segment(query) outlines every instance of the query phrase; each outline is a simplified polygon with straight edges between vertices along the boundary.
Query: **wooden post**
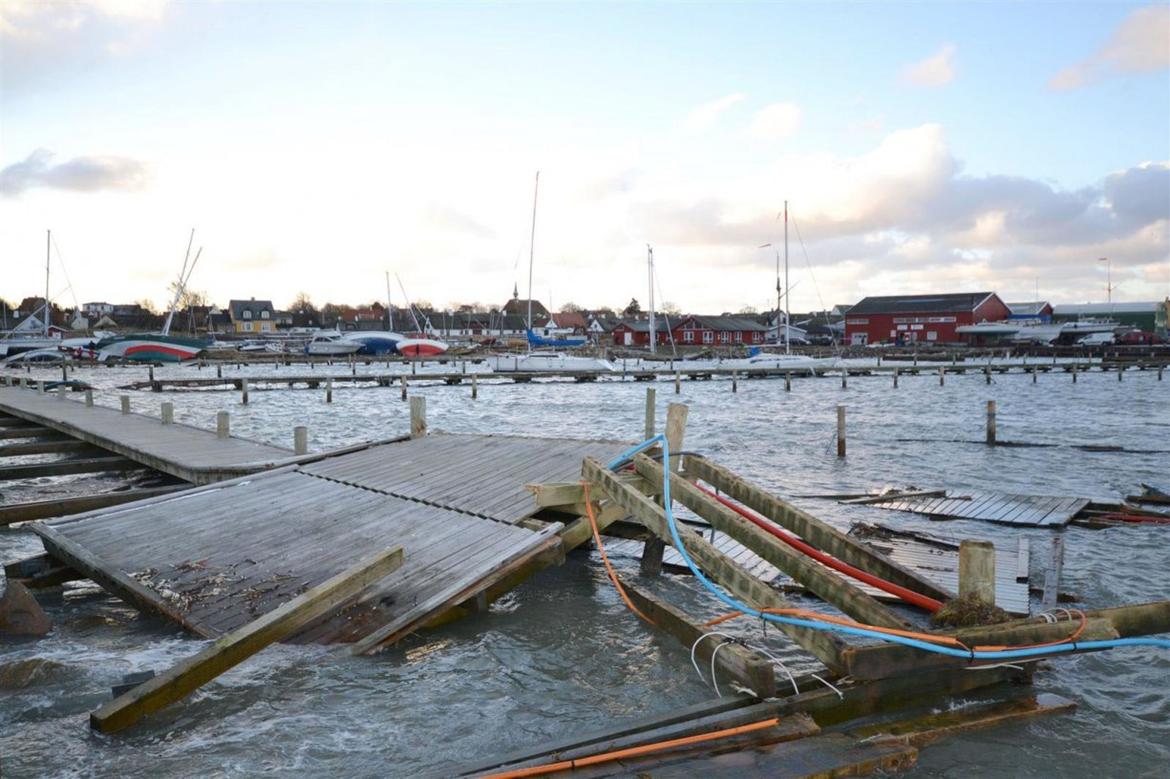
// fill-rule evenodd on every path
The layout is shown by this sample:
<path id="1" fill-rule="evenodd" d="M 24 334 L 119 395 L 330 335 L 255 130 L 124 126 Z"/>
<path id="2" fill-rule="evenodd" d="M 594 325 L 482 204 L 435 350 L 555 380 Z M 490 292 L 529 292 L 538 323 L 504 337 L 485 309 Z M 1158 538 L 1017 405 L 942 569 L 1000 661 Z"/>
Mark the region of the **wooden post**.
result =
<path id="1" fill-rule="evenodd" d="M 1047 611 L 1055 608 L 1058 603 L 1059 588 L 1062 572 L 1064 553 L 1063 537 L 1059 534 L 1052 536 L 1049 566 L 1046 571 L 1043 586 L 1041 608 Z"/>
<path id="2" fill-rule="evenodd" d="M 172 424 L 174 420 L 174 408 L 172 402 L 163 402 L 161 405 L 161 420 L 162 424 Z"/>
<path id="3" fill-rule="evenodd" d="M 62 371 L 62 382 L 68 382 L 68 374 L 67 365 L 63 363 L 61 367 Z"/>
<path id="4" fill-rule="evenodd" d="M 785 372 L 784 377 L 785 387 L 785 391 L 791 391 L 791 376 L 790 372 Z"/>
<path id="5" fill-rule="evenodd" d="M 294 429 L 294 454 L 301 455 L 307 454 L 308 450 L 307 446 L 308 428 L 305 426 L 296 426 Z"/>
<path id="6" fill-rule="evenodd" d="M 411 374 L 412 376 L 416 375 L 416 371 L 417 363 L 413 358 L 410 362 L 411 366 Z"/>
<path id="7" fill-rule="evenodd" d="M 995 400 L 988 400 L 986 412 L 987 416 L 986 423 L 986 443 L 993 446 L 996 445 L 997 431 L 996 416 L 997 412 Z"/>
<path id="8" fill-rule="evenodd" d="M 57 388 L 56 396 L 58 400 L 65 400 L 68 387 L 64 384 L 59 384 Z"/>
<path id="9" fill-rule="evenodd" d="M 996 598 L 995 581 L 995 547 L 990 541 L 972 540 L 964 540 L 960 543 L 959 558 L 959 597 L 970 596 L 987 605 L 994 606 Z"/>
<path id="10" fill-rule="evenodd" d="M 477 374 L 473 372 L 472 377 L 471 397 L 473 401 L 477 398 Z M 466 363 L 464 363 L 464 368 L 466 368 Z"/>
<path id="11" fill-rule="evenodd" d="M 672 453 L 682 451 L 688 408 L 685 404 L 671 403 L 668 407 L 665 432 L 665 436 L 672 455 L 667 466 L 671 472 L 678 472 L 681 457 Z M 661 573 L 663 555 L 665 550 L 665 539 L 653 534 L 644 544 L 640 565 L 640 570 L 643 575 L 656 576 Z"/>
<path id="12" fill-rule="evenodd" d="M 291 635 L 314 620 L 331 612 L 350 599 L 399 568 L 403 564 L 404 555 L 402 547 L 380 553 L 349 568 L 256 620 L 227 635 L 197 654 L 179 663 L 167 671 L 139 685 L 90 714 L 91 729 L 106 733 L 117 732 L 136 723 L 147 715 L 183 698 L 204 684 L 271 644 Z"/>
<path id="13" fill-rule="evenodd" d="M 326 395 L 325 399 L 327 404 L 332 403 L 333 397 L 333 377 L 329 376 L 326 380 Z"/>
<path id="14" fill-rule="evenodd" d="M 221 379 L 222 377 L 222 364 L 217 364 L 216 369 L 216 373 L 217 379 Z"/>
<path id="15" fill-rule="evenodd" d="M 1121 382 L 1123 378 L 1123 374 L 1125 370 L 1125 366 L 1118 364 L 1117 369 L 1118 381 Z"/>
<path id="16" fill-rule="evenodd" d="M 88 408 L 93 406 L 93 392 L 90 388 L 85 391 L 85 404 Z"/>
<path id="17" fill-rule="evenodd" d="M 154 369 L 153 365 L 148 366 L 148 380 L 151 385 L 152 391 L 154 388 Z"/>
<path id="18" fill-rule="evenodd" d="M 247 405 L 249 401 L 248 382 L 246 378 L 242 378 L 240 386 L 241 386 L 241 399 L 243 405 Z"/>
<path id="19" fill-rule="evenodd" d="M 646 390 L 646 399 L 644 417 L 644 436 L 643 440 L 647 440 L 651 438 L 655 435 L 655 424 L 656 410 L 655 406 L 656 398 L 656 389 L 649 386 Z"/>
<path id="20" fill-rule="evenodd" d="M 680 394 L 681 390 L 681 371 L 676 371 L 675 375 L 675 379 L 674 386 L 676 395 Z M 1160 372 L 1159 375 L 1160 378 Z"/>
<path id="21" fill-rule="evenodd" d="M 130 397 L 127 395 L 121 395 L 120 398 L 121 413 L 126 414 L 130 414 Z"/>
<path id="22" fill-rule="evenodd" d="M 412 396 L 410 399 L 410 437 L 414 439 L 426 436 L 427 432 L 426 407 L 426 401 L 425 396 Z"/>
<path id="23" fill-rule="evenodd" d="M 845 405 L 838 404 L 837 409 L 837 457 L 842 458 L 846 457 L 846 409 Z"/>
<path id="24" fill-rule="evenodd" d="M 940 387 L 945 385 L 945 370 L 942 366 L 939 369 L 939 385 Z"/>
<path id="25" fill-rule="evenodd" d="M 732 381 L 731 390 L 734 394 L 737 392 L 738 372 L 733 370 L 732 375 Z"/>
<path id="26" fill-rule="evenodd" d="M 990 385 L 991 381 L 991 373 L 990 366 L 985 366 L 984 370 L 985 376 L 985 383 Z"/>
<path id="27" fill-rule="evenodd" d="M 1072 370 L 1072 379 L 1073 383 L 1077 383 L 1077 373 L 1078 367 L 1076 363 L 1073 363 Z"/>
<path id="28" fill-rule="evenodd" d="M 1035 367 L 1031 367 L 1030 370 L 1032 378 L 1032 383 L 1035 384 L 1037 383 L 1037 371 Z"/>
<path id="29" fill-rule="evenodd" d="M 402 401 L 406 401 L 408 396 L 407 381 L 406 377 L 402 376 L 400 380 L 401 391 L 400 396 Z"/>
<path id="30" fill-rule="evenodd" d="M 841 389 L 847 389 L 847 381 L 848 373 L 846 369 L 842 369 L 841 380 Z"/>
<path id="31" fill-rule="evenodd" d="M 45 381 L 41 380 L 38 380 L 37 385 L 37 390 L 38 394 L 44 394 L 46 390 Z"/>
<path id="32" fill-rule="evenodd" d="M 216 421 L 216 432 L 218 438 L 225 439 L 230 437 L 230 414 L 226 411 L 218 411 Z"/>
<path id="33" fill-rule="evenodd" d="M 895 389 L 898 387 L 899 377 L 899 368 L 895 366 L 893 373 L 893 386 Z"/>

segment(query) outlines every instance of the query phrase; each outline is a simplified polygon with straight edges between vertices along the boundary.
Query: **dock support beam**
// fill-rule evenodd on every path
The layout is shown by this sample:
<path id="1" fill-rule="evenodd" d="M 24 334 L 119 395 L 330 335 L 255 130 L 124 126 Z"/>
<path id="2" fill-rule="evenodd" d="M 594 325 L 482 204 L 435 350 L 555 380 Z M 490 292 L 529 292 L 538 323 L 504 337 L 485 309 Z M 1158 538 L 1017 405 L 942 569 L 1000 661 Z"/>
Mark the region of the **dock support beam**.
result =
<path id="1" fill-rule="evenodd" d="M 162 424 L 172 424 L 174 420 L 174 407 L 172 402 L 163 402 L 161 405 L 161 420 Z"/>
<path id="2" fill-rule="evenodd" d="M 837 407 L 837 458 L 846 458 L 846 406 L 840 403 Z"/>
<path id="3" fill-rule="evenodd" d="M 655 414 L 656 390 L 652 387 L 646 388 L 646 399 L 644 425 L 644 441 L 652 438 L 655 434 Z"/>
<path id="4" fill-rule="evenodd" d="M 307 442 L 308 440 L 308 428 L 305 426 L 296 426 L 294 429 L 294 454 L 301 455 L 307 454 L 308 450 Z"/>
<path id="5" fill-rule="evenodd" d="M 996 404 L 996 400 L 988 400 L 986 411 L 987 416 L 986 423 L 986 443 L 991 446 L 997 445 L 997 423 L 996 419 L 997 413 Z"/>
<path id="6" fill-rule="evenodd" d="M 217 413 L 216 422 L 216 429 L 217 437 L 223 439 L 230 437 L 230 414 L 226 411 L 221 411 Z"/>
<path id="7" fill-rule="evenodd" d="M 425 437 L 427 433 L 426 406 L 426 400 L 425 396 L 412 396 L 410 399 L 410 437 L 413 439 Z"/>
<path id="8" fill-rule="evenodd" d="M 671 452 L 677 452 L 682 450 L 688 411 L 686 404 L 672 403 L 668 407 L 665 434 Z M 652 535 L 644 544 L 640 566 L 643 575 L 656 576 L 660 574 L 665 547 L 665 540 L 660 535 Z M 673 454 L 669 463 L 663 464 L 672 472 L 678 471 L 681 458 Z"/>
<path id="9" fill-rule="evenodd" d="M 991 542 L 978 540 L 963 540 L 960 545 L 959 556 L 959 594 L 961 598 L 969 596 L 989 606 L 995 606 L 995 547 Z"/>

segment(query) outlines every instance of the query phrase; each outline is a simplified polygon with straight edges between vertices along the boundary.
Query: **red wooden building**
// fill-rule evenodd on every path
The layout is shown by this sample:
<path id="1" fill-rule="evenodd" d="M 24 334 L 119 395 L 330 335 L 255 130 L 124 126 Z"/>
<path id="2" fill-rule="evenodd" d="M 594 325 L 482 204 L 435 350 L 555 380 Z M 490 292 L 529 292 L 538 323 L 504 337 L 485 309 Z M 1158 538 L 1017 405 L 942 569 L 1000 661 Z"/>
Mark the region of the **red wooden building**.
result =
<path id="1" fill-rule="evenodd" d="M 768 327 L 749 318 L 725 315 L 713 316 L 687 315 L 677 318 L 671 317 L 668 324 L 664 317 L 656 318 L 655 327 L 656 344 L 669 344 L 672 338 L 677 346 L 717 346 L 760 345 L 765 342 Z M 613 343 L 620 346 L 648 346 L 651 339 L 648 320 L 624 320 L 612 329 Z"/>
<path id="2" fill-rule="evenodd" d="M 1003 321 L 1011 314 L 1010 308 L 993 292 L 867 297 L 850 309 L 845 319 L 846 343 L 852 345 L 886 342 L 893 343 L 958 343 L 964 340 L 956 331 L 957 327 L 985 322 Z"/>

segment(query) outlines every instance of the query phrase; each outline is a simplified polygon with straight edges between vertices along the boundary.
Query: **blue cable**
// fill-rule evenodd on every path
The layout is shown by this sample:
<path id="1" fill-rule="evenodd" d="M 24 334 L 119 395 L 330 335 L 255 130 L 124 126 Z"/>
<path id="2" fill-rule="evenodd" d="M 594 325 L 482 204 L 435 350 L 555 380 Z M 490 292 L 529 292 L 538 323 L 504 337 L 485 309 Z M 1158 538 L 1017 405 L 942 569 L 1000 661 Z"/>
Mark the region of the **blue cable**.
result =
<path id="1" fill-rule="evenodd" d="M 671 505 L 669 470 L 669 443 L 661 433 L 627 450 L 607 465 L 608 470 L 614 470 L 626 463 L 638 453 L 660 442 L 663 452 L 663 503 L 667 522 L 675 548 L 700 583 L 717 598 L 737 611 L 779 624 L 785 624 L 817 630 L 832 631 L 906 645 L 926 651 L 969 660 L 1005 660 L 1035 657 L 1081 650 L 1109 649 L 1125 646 L 1149 646 L 1170 649 L 1170 640 L 1150 638 L 1124 638 L 1107 640 L 1072 642 L 1041 647 L 989 651 L 967 650 L 933 644 L 925 641 L 863 628 L 835 624 L 765 613 L 739 602 L 718 589 L 701 571 L 689 556 L 680 537 Z"/>

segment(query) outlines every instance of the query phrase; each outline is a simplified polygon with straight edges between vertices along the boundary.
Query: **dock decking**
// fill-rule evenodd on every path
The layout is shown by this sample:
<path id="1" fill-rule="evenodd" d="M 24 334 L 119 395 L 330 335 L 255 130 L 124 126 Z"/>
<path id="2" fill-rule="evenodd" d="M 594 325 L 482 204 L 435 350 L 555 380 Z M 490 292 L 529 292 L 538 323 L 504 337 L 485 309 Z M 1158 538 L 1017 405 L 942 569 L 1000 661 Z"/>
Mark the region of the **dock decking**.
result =
<path id="1" fill-rule="evenodd" d="M 559 552 L 558 522 L 535 530 L 519 524 L 538 510 L 526 483 L 575 480 L 584 456 L 611 458 L 626 448 L 626 443 L 494 436 L 439 434 L 386 444 L 108 510 L 33 525 L 49 552 L 138 606 L 164 613 L 203 637 L 221 637 L 347 568 L 375 549 L 405 548 L 405 565 L 335 615 L 305 628 L 292 640 L 308 642 L 394 641 L 445 608 L 468 600 L 538 555 Z"/>
<path id="2" fill-rule="evenodd" d="M 950 495 L 942 497 L 891 497 L 889 501 L 869 500 L 870 505 L 883 509 L 904 511 L 951 519 L 972 519 L 1024 526 L 1054 527 L 1066 525 L 1091 502 L 1088 498 L 1043 496 L 996 493 L 972 493 L 964 495 Z"/>
<path id="3" fill-rule="evenodd" d="M 7 414 L 68 435 L 78 440 L 117 454 L 149 467 L 195 484 L 206 484 L 268 469 L 294 458 L 291 450 L 233 437 L 220 438 L 213 432 L 177 423 L 163 424 L 159 419 L 99 406 L 88 406 L 80 402 L 40 393 L 26 388 L 0 386 L 0 413 Z"/>

